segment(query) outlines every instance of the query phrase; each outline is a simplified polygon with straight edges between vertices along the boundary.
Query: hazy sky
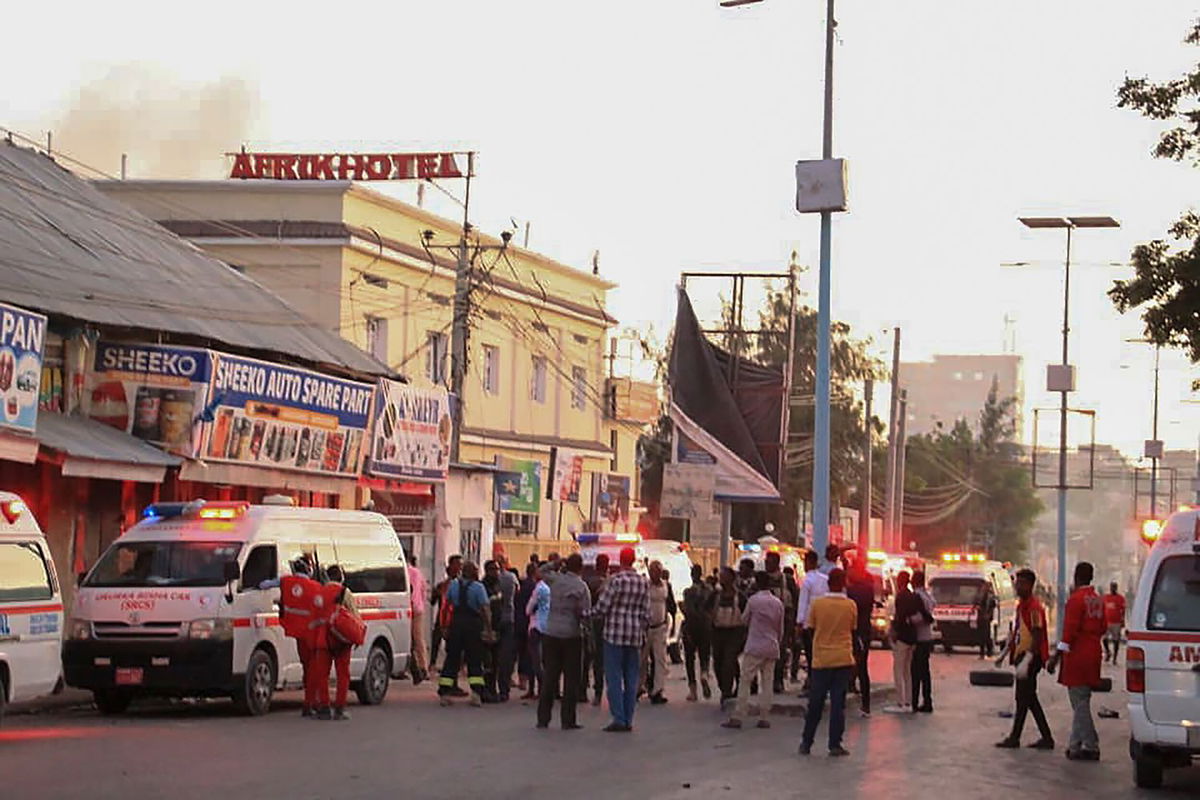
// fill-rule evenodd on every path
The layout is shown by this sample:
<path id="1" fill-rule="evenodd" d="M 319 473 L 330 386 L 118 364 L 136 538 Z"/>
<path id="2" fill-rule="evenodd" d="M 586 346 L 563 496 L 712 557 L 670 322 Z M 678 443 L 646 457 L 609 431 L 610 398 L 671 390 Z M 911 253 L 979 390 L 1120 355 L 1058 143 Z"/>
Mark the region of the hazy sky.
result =
<path id="1" fill-rule="evenodd" d="M 512 218 L 532 221 L 531 247 L 584 268 L 599 249 L 602 273 L 622 283 L 610 306 L 625 325 L 666 327 L 673 316 L 673 285 L 682 269 L 779 269 L 794 249 L 803 265 L 817 261 L 817 220 L 793 212 L 793 161 L 819 154 L 824 0 L 770 0 L 758 6 L 723 11 L 714 0 L 610 0 L 588 3 L 553 0 L 401 0 L 331 4 L 211 2 L 192 6 L 118 1 L 72 7 L 70 24 L 55 24 L 36 3 L 7 10 L 7 28 L 30 33 L 9 38 L 0 54 L 6 79 L 0 121 L 39 136 L 51 125 L 77 132 L 57 142 L 116 172 L 120 150 L 129 150 L 131 176 L 150 177 L 179 160 L 153 152 L 155 139 L 179 138 L 189 174 L 221 175 L 221 152 L 246 140 L 257 147 L 349 149 L 384 145 L 479 149 L 473 204 L 476 221 L 496 231 Z M 1198 9 L 1184 2 L 845 0 L 840 3 L 836 71 L 835 154 L 850 160 L 851 208 L 834 226 L 834 313 L 865 336 L 901 324 L 907 359 L 938 353 L 1002 352 L 1007 314 L 1026 368 L 1027 406 L 1055 404 L 1044 392 L 1044 364 L 1059 357 L 1062 232 L 1027 232 L 1015 220 L 1020 214 L 1112 214 L 1125 224 L 1119 231 L 1083 231 L 1076 238 L 1072 349 L 1081 388 L 1072 404 L 1098 410 L 1099 438 L 1136 453 L 1149 433 L 1152 352 L 1126 343 L 1141 327 L 1117 316 L 1103 293 L 1134 243 L 1156 237 L 1191 200 L 1197 172 L 1149 157 L 1159 126 L 1115 106 L 1115 91 L 1125 74 L 1171 77 L 1200 59 L 1200 50 L 1180 43 Z M 1193 447 L 1200 431 L 1200 405 L 1188 405 L 1193 369 L 1180 356 L 1164 355 L 1162 436 L 1171 447 Z M 130 126 L 103 119 L 98 128 L 115 132 L 110 154 L 87 148 L 108 97 Z M 815 270 L 802 278 L 806 291 L 814 288 Z"/>

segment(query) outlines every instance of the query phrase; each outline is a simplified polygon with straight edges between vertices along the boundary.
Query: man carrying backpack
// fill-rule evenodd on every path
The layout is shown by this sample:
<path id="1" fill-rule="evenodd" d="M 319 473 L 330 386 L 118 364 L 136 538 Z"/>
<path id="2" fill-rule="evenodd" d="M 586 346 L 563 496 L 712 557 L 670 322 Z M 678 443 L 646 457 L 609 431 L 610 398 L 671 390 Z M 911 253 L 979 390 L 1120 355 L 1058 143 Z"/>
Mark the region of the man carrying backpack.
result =
<path id="1" fill-rule="evenodd" d="M 485 628 L 490 628 L 490 607 L 487 593 L 479 578 L 478 566 L 471 562 L 465 562 L 459 577 L 447 585 L 445 601 L 453 610 L 453 617 L 450 623 L 446 656 L 440 676 L 438 693 L 443 706 L 450 705 L 455 687 L 455 680 L 464 659 L 468 670 L 468 682 L 471 688 L 470 701 L 471 706 L 481 706 L 484 687 L 483 666 L 484 647 L 483 636 Z"/>

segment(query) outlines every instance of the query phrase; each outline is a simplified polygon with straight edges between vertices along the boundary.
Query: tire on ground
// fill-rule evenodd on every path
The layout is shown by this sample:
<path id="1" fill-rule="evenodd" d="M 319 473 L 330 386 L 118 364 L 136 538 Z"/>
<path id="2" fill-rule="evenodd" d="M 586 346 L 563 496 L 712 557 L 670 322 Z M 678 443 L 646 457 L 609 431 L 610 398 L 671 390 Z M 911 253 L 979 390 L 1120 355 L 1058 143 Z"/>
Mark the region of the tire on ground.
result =
<path id="1" fill-rule="evenodd" d="M 972 670 L 969 675 L 970 684 L 974 686 L 1009 687 L 1013 685 L 1014 681 L 1014 677 L 1013 673 L 1007 670 Z"/>
<path id="2" fill-rule="evenodd" d="M 375 642 L 369 650 L 362 679 L 355 684 L 354 689 L 360 703 L 364 705 L 376 705 L 381 704 L 386 696 L 390 682 L 391 659 L 386 648 Z"/>
<path id="3" fill-rule="evenodd" d="M 117 715 L 126 711 L 133 699 L 132 693 L 126 690 L 114 689 L 96 689 L 93 693 L 94 702 L 101 714 L 108 716 Z"/>
<path id="4" fill-rule="evenodd" d="M 236 708 L 240 713 L 251 716 L 261 716 L 269 713 L 277 676 L 277 672 L 274 660 L 268 652 L 260 648 L 251 654 L 242 683 L 234 693 L 232 698 Z"/>

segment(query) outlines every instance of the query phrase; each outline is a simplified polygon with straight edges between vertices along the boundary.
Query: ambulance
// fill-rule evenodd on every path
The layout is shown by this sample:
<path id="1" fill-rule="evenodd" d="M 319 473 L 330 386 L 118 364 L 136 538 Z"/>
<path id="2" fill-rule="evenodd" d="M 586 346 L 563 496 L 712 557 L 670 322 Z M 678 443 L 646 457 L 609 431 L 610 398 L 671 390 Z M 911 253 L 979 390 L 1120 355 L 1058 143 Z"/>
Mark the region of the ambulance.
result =
<path id="1" fill-rule="evenodd" d="M 576 535 L 576 541 L 585 566 L 595 566 L 597 555 L 604 554 L 608 556 L 610 569 L 618 568 L 620 551 L 627 547 L 632 547 L 635 552 L 635 570 L 643 575 L 647 575 L 648 555 L 644 547 L 641 535 L 637 533 L 582 532 Z"/>
<path id="2" fill-rule="evenodd" d="M 1015 591 L 1011 575 L 1002 563 L 989 560 L 983 554 L 947 553 L 942 556 L 939 567 L 927 577 L 927 586 L 936 603 L 934 637 L 948 654 L 957 646 L 978 647 L 980 637 L 977 627 L 978 604 L 990 591 L 997 602 L 990 629 L 987 634 L 997 646 L 1007 640 L 1015 612 Z"/>
<path id="3" fill-rule="evenodd" d="M 339 563 L 367 627 L 365 645 L 354 650 L 351 661 L 352 686 L 362 704 L 382 703 L 391 679 L 405 673 L 410 655 L 411 608 L 404 554 L 387 518 L 370 512 L 294 507 L 288 497 L 268 497 L 261 506 L 240 502 L 157 503 L 146 508 L 143 519 L 115 541 L 81 581 L 62 652 L 66 684 L 93 692 L 97 707 L 105 714 L 122 713 L 137 696 L 228 696 L 247 715 L 266 714 L 275 691 L 302 687 L 302 669 L 294 640 L 284 635 L 279 616 L 279 577 L 290 573 L 293 561 L 307 555 L 321 569 Z"/>
<path id="4" fill-rule="evenodd" d="M 0 490 L 0 721 L 9 702 L 30 700 L 53 692 L 59 684 L 61 673 L 60 649 L 63 626 L 63 603 L 56 574 L 47 543 L 33 515 L 18 495 Z"/>
<path id="5" fill-rule="evenodd" d="M 1162 784 L 1164 769 L 1188 766 L 1200 752 L 1200 510 L 1185 510 L 1171 516 L 1149 552 L 1128 619 L 1126 662 L 1126 677 L 1131 734 L 1130 747 L 1137 787 L 1156 788 Z"/>

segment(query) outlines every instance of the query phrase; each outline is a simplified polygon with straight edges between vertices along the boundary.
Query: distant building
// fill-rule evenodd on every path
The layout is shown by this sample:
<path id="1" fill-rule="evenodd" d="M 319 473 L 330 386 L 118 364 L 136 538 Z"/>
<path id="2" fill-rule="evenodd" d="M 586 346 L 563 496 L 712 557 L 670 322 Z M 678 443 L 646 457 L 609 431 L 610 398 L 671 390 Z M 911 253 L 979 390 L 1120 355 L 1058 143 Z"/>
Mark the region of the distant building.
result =
<path id="1" fill-rule="evenodd" d="M 1021 378 L 1022 358 L 1016 355 L 935 355 L 931 361 L 902 363 L 900 369 L 900 386 L 907 391 L 907 431 L 909 435 L 923 434 L 937 430 L 939 425 L 948 431 L 958 419 L 965 419 L 974 429 L 994 379 L 998 384 L 1000 398 L 1016 397 L 1017 433 L 1021 430 L 1020 410 L 1023 397 L 1023 386 Z"/>

